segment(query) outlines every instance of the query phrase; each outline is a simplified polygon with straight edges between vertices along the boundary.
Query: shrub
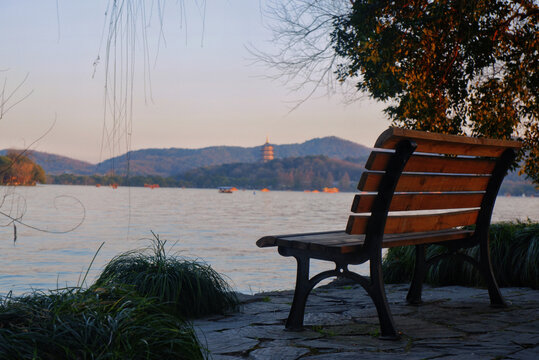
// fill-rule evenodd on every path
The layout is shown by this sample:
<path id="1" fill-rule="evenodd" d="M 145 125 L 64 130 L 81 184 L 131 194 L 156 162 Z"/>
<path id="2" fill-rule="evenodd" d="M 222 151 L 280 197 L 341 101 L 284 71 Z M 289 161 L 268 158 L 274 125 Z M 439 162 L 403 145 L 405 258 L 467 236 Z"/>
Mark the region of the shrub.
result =
<path id="1" fill-rule="evenodd" d="M 526 286 L 539 290 L 539 223 L 526 222 L 492 224 L 490 228 L 490 250 L 494 273 L 499 285 L 503 287 L 514 286 Z M 457 257 L 449 257 L 443 259 L 429 268 L 425 282 L 436 285 L 451 285 L 484 286 L 484 282 L 478 271 L 468 263 Z M 411 246 L 390 248 L 383 261 L 384 282 L 391 283 L 410 282 L 415 262 L 415 248 Z M 427 258 L 443 253 L 445 248 L 439 245 L 430 245 L 427 249 Z M 479 255 L 479 246 L 462 251 L 476 260 Z"/>
<path id="2" fill-rule="evenodd" d="M 238 302 L 236 297 L 225 280 L 207 264 L 201 262 L 168 255 L 165 249 L 166 241 L 161 241 L 155 233 L 151 248 L 126 252 L 112 259 L 107 265 L 93 287 L 131 286 L 140 295 L 146 297 L 155 297 L 167 310 L 176 315 L 190 318 L 215 313 L 222 313 L 236 308 Z"/>

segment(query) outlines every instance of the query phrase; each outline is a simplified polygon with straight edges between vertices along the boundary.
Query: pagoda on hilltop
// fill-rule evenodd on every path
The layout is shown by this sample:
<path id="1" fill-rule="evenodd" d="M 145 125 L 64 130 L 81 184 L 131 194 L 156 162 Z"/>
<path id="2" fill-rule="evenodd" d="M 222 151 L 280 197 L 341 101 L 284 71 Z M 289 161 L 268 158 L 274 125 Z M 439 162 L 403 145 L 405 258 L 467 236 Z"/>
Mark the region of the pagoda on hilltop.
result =
<path id="1" fill-rule="evenodd" d="M 266 142 L 262 147 L 262 160 L 263 162 L 267 162 L 273 160 L 274 158 L 274 150 L 273 146 L 269 144 L 269 140 L 267 136 L 266 141 Z"/>

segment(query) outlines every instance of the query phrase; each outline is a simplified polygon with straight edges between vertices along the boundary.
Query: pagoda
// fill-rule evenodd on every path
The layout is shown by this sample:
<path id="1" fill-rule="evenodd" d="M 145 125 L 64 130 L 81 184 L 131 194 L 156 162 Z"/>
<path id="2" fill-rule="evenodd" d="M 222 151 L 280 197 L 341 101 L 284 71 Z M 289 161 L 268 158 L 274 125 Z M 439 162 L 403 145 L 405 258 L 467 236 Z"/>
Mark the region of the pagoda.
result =
<path id="1" fill-rule="evenodd" d="M 274 158 L 274 150 L 273 146 L 269 144 L 269 140 L 270 139 L 266 138 L 266 143 L 263 145 L 262 150 L 262 160 L 263 162 L 267 162 L 273 160 Z"/>

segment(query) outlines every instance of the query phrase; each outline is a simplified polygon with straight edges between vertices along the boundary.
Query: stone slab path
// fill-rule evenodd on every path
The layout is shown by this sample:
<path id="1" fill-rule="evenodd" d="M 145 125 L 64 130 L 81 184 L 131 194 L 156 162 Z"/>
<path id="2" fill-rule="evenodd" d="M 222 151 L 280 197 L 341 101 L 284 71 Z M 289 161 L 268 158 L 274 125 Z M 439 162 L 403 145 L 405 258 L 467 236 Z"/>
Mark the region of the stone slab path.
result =
<path id="1" fill-rule="evenodd" d="M 217 360 L 229 360 L 250 359 L 256 360 L 307 359 L 364 359 L 519 359 L 539 360 L 539 291 L 526 288 L 503 288 L 502 293 L 511 306 L 507 308 L 490 308 L 487 290 L 455 286 L 445 287 L 424 287 L 422 306 L 410 306 L 404 301 L 408 285 L 387 285 L 386 290 L 391 309 L 398 329 L 402 334 L 399 341 L 379 340 L 379 324 L 374 306 L 362 288 L 357 285 L 341 285 L 334 283 L 314 290 L 308 300 L 305 318 L 306 331 L 298 332 L 285 331 L 284 326 L 292 300 L 293 291 L 263 293 L 251 296 L 240 295 L 242 305 L 239 312 L 222 316 L 215 316 L 194 321 L 200 341 L 209 349 L 209 358 Z"/>

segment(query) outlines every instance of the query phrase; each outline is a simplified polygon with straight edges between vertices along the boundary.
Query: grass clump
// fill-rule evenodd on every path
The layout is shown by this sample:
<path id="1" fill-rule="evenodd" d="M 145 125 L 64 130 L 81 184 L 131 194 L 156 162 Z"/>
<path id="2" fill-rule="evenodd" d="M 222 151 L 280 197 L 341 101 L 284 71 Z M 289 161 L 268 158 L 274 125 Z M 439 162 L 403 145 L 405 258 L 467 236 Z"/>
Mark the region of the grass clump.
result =
<path id="1" fill-rule="evenodd" d="M 93 359 L 97 360 L 106 359 L 205 359 L 208 354 L 197 338 L 191 322 L 184 319 L 214 313 L 221 313 L 235 308 L 238 303 L 236 296 L 222 277 L 207 264 L 168 255 L 165 250 L 166 241 L 161 241 L 155 233 L 152 246 L 147 249 L 127 252 L 116 257 L 107 265 L 96 282 L 87 289 L 81 287 L 61 289 L 47 293 L 35 292 L 25 296 L 0 298 L 0 359 Z"/>
<path id="2" fill-rule="evenodd" d="M 0 304 L 0 359 L 151 359 L 155 358 L 168 359 L 203 359 L 205 352 L 199 344 L 191 324 L 163 311 L 158 303 L 150 299 L 141 297 L 131 291 L 122 288 L 87 290 L 75 288 L 51 292 L 47 294 L 38 292 L 15 298 L 7 297 Z"/>
<path id="3" fill-rule="evenodd" d="M 238 303 L 237 297 L 223 278 L 207 264 L 201 262 L 168 255 L 165 248 L 166 241 L 161 241 L 155 233 L 152 246 L 146 249 L 127 252 L 114 258 L 109 262 L 96 282 L 95 287 L 131 286 L 140 296 L 155 298 L 170 312 L 178 316 L 192 318 L 209 314 L 220 313 L 235 309 Z"/>
<path id="4" fill-rule="evenodd" d="M 490 228 L 490 250 L 494 273 L 499 285 L 503 287 L 516 286 L 524 286 L 539 290 L 539 223 L 526 222 L 511 222 L 492 224 Z M 449 257 L 443 259 L 429 268 L 425 282 L 435 285 L 485 286 L 484 282 L 478 271 L 472 265 L 457 257 Z M 388 283 L 395 283 L 410 282 L 415 262 L 415 248 L 411 246 L 390 248 L 383 261 L 383 266 L 384 281 Z M 439 245 L 429 245 L 427 249 L 427 258 L 446 252 L 445 248 Z M 479 256 L 479 246 L 462 251 L 476 260 Z"/>

